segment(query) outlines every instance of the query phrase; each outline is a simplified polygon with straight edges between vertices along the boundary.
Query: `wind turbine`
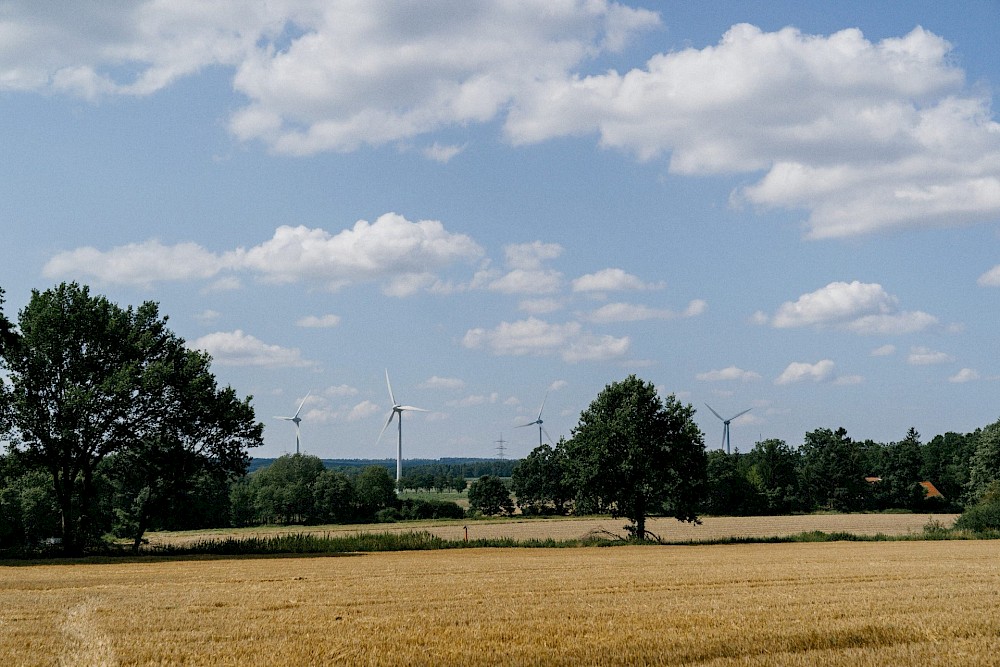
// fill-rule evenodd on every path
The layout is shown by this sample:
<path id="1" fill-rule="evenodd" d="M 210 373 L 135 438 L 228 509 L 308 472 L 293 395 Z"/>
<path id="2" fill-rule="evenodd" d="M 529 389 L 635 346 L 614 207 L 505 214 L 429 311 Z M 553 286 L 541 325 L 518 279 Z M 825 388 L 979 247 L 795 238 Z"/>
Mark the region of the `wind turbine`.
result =
<path id="1" fill-rule="evenodd" d="M 296 454 L 300 454 L 300 429 L 299 425 L 302 420 L 299 415 L 305 402 L 311 393 L 311 389 L 302 400 L 296 411 L 292 417 L 280 416 L 275 417 L 276 419 L 293 422 L 295 426 L 296 440 Z"/>
<path id="2" fill-rule="evenodd" d="M 727 419 L 724 418 L 709 405 L 706 402 L 706 405 L 712 413 L 722 421 L 724 425 L 722 444 L 725 448 L 727 454 L 730 454 L 730 422 L 735 419 L 749 412 L 752 408 L 749 408 Z"/>
<path id="3" fill-rule="evenodd" d="M 377 444 L 393 419 L 398 414 L 398 429 L 397 460 L 396 475 L 397 489 L 402 477 L 402 413 L 405 411 L 411 411 L 428 412 L 428 410 L 412 406 L 404 405 L 399 404 L 394 397 L 388 375 L 388 371 L 386 369 L 386 380 L 389 393 L 392 404 L 392 408 L 388 418 L 380 433 L 376 443 Z"/>
<path id="4" fill-rule="evenodd" d="M 551 444 L 552 440 L 548 433 L 543 428 L 542 412 L 544 408 L 544 405 L 547 399 L 547 392 L 546 392 L 539 410 L 538 415 L 535 420 L 529 423 L 517 426 L 517 428 L 527 427 L 529 426 L 538 425 L 539 429 L 539 446 L 543 445 L 542 438 L 543 432 L 550 442 Z"/>

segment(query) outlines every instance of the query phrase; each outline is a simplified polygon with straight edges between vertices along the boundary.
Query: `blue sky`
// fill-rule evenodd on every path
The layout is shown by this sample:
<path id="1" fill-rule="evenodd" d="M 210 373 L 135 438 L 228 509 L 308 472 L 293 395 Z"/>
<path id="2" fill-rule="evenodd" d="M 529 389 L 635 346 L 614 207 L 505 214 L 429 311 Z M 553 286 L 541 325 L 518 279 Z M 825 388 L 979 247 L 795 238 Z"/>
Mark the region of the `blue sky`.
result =
<path id="1" fill-rule="evenodd" d="M 732 445 L 746 451 L 760 438 L 782 438 L 795 447 L 810 429 L 845 427 L 854 439 L 900 440 L 912 425 L 924 436 L 974 429 L 997 420 L 1000 270 L 1000 128 L 996 116 L 1000 3 L 571 2 L 231 2 L 44 3 L 0 1 L 0 279 L 12 317 L 36 289 L 74 279 L 124 305 L 154 300 L 188 344 L 211 352 L 219 379 L 253 398 L 267 441 L 258 457 L 294 451 L 293 427 L 272 417 L 292 414 L 303 397 L 302 448 L 321 457 L 380 458 L 395 455 L 394 433 L 375 443 L 391 406 L 383 377 L 388 368 L 397 400 L 429 410 L 405 415 L 404 457 L 493 456 L 502 437 L 508 457 L 523 457 L 537 442 L 537 429 L 514 427 L 533 420 L 545 395 L 545 428 L 553 439 L 569 435 L 581 412 L 606 384 L 633 372 L 695 407 L 709 447 L 718 447 L 723 427 L 704 404 L 727 416 L 753 408 L 732 424 Z"/>

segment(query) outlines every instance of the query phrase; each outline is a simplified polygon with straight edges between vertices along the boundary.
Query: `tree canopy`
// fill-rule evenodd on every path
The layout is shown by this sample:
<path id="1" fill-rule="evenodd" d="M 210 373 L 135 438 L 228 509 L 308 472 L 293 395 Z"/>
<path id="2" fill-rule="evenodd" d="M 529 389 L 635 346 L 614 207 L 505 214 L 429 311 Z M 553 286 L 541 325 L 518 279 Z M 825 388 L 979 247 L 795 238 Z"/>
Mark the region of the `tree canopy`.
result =
<path id="1" fill-rule="evenodd" d="M 105 528 L 95 519 L 99 515 L 97 474 L 101 463 L 114 457 L 119 464 L 111 471 L 120 492 L 132 499 L 122 510 L 134 524 L 137 543 L 151 516 L 196 475 L 204 470 L 227 478 L 244 475 L 248 462 L 247 449 L 261 444 L 263 426 L 255 421 L 249 398 L 239 400 L 231 388 L 220 389 L 209 369 L 208 355 L 186 348 L 184 340 L 172 333 L 153 302 L 145 302 L 137 308 L 123 308 L 75 283 L 65 283 L 43 292 L 35 290 L 27 306 L 19 313 L 17 336 L 0 350 L 8 382 L 4 389 L 13 435 L 13 448 L 23 453 L 25 462 L 49 473 L 59 510 L 62 543 L 66 552 L 76 552 Z"/>
<path id="2" fill-rule="evenodd" d="M 510 497 L 510 492 L 499 477 L 488 475 L 484 475 L 470 484 L 468 491 L 468 497 L 470 510 L 489 516 L 503 514 L 513 514 L 513 502 Z"/>
<path id="3" fill-rule="evenodd" d="M 705 491 L 706 475 L 706 457 L 703 435 L 693 420 L 694 408 L 683 405 L 672 395 L 661 400 L 654 385 L 632 375 L 624 380 L 607 385 L 582 414 L 568 444 L 568 458 L 571 462 L 572 474 L 578 494 L 589 495 L 596 505 L 608 507 L 612 516 L 628 518 L 632 523 L 627 529 L 639 540 L 646 539 L 646 516 L 653 514 L 665 513 L 683 521 L 697 522 L 697 507 Z"/>

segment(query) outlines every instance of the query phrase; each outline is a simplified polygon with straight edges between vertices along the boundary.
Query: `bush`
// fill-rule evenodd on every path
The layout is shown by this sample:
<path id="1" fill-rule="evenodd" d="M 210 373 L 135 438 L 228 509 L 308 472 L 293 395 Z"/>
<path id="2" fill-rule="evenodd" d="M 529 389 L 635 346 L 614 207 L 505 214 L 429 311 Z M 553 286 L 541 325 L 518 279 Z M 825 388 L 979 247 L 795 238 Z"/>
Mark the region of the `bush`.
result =
<path id="1" fill-rule="evenodd" d="M 1000 500 L 994 500 L 985 501 L 966 509 L 956 521 L 954 527 L 961 530 L 966 530 L 978 533 L 983 533 L 993 531 L 1000 531 Z"/>

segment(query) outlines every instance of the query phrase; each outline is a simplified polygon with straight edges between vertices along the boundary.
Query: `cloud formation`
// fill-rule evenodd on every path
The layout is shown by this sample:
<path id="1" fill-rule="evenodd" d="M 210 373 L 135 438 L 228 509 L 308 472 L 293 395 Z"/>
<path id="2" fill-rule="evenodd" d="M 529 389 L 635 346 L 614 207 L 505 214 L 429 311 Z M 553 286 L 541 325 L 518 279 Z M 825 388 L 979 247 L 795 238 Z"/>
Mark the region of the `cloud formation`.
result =
<path id="1" fill-rule="evenodd" d="M 816 291 L 802 295 L 795 301 L 782 304 L 772 318 L 758 313 L 758 321 L 770 323 L 774 328 L 792 328 L 808 326 L 839 329 L 861 334 L 906 334 L 924 330 L 939 323 L 937 318 L 922 311 L 899 311 L 897 298 L 887 293 L 882 286 L 876 283 L 864 283 L 854 281 L 849 283 L 843 282 L 834 282 Z"/>
<path id="2" fill-rule="evenodd" d="M 608 335 L 597 335 L 583 330 L 579 322 L 555 324 L 533 317 L 513 322 L 502 322 L 494 329 L 476 328 L 468 330 L 462 340 L 462 346 L 471 349 L 485 348 L 494 354 L 503 356 L 546 355 L 559 355 L 565 362 L 574 363 L 584 361 L 602 361 L 621 357 L 627 353 L 631 343 L 628 337 L 615 337 Z"/>
<path id="3" fill-rule="evenodd" d="M 707 381 L 711 382 L 722 381 L 738 381 L 747 382 L 759 380 L 762 377 L 757 372 L 742 369 L 736 366 L 730 366 L 722 369 L 713 370 L 697 374 L 696 379 L 700 381 Z"/>
<path id="4" fill-rule="evenodd" d="M 705 303 L 700 300 L 693 300 L 683 312 L 675 312 L 669 309 L 658 309 L 643 305 L 617 302 L 605 304 L 587 315 L 586 320 L 601 324 L 640 321 L 656 319 L 665 320 L 687 317 L 692 317 L 702 314 L 705 309 Z"/>
<path id="5" fill-rule="evenodd" d="M 207 3 L 190 0 L 70 4 L 9 0 L 0 19 L 0 90 L 37 91 L 90 98 L 148 95 L 209 67 L 226 68 L 241 99 L 228 121 L 229 131 L 240 140 L 261 142 L 277 154 L 305 155 L 428 138 L 421 150 L 431 161 L 446 162 L 458 156 L 466 144 L 438 141 L 437 131 L 459 132 L 471 124 L 499 123 L 512 144 L 536 143 L 567 136 L 596 136 L 601 146 L 629 152 L 641 161 L 667 157 L 673 174 L 764 173 L 761 178 L 731 193 L 733 204 L 806 211 L 806 226 L 812 238 L 839 238 L 901 228 L 959 225 L 996 219 L 1000 209 L 1000 125 L 993 118 L 989 94 L 969 87 L 947 40 L 918 26 L 906 35 L 871 41 L 854 27 L 827 35 L 809 35 L 790 27 L 769 33 L 751 24 L 734 25 L 713 45 L 665 48 L 631 71 L 586 72 L 596 59 L 632 44 L 637 35 L 663 25 L 657 13 L 604 0 L 449 3 L 420 3 L 404 7 L 339 0 L 277 0 L 273 2 Z"/>
<path id="6" fill-rule="evenodd" d="M 809 211 L 806 224 L 812 238 L 845 237 L 904 227 L 943 226 L 995 219 L 1000 209 L 1000 126 L 992 120 L 989 96 L 966 92 L 963 73 L 949 57 L 951 46 L 943 39 L 918 27 L 905 36 L 870 43 L 858 29 L 847 29 L 828 36 L 806 35 L 791 27 L 770 33 L 743 23 L 732 27 L 716 45 L 653 55 L 642 69 L 573 77 L 533 88 L 532 95 L 520 98 L 507 118 L 506 131 L 514 143 L 540 142 L 556 136 L 598 134 L 601 145 L 630 152 L 643 161 L 669 154 L 671 173 L 692 175 L 766 172 L 760 180 L 733 192 L 733 204 Z"/>
<path id="7" fill-rule="evenodd" d="M 215 364 L 227 366 L 250 366 L 276 368 L 281 367 L 305 367 L 313 365 L 310 361 L 303 359 L 300 350 L 266 343 L 238 329 L 231 332 L 215 332 L 199 338 L 189 343 L 189 348 L 206 351 L 210 354 Z"/>
<path id="8" fill-rule="evenodd" d="M 663 288 L 663 283 L 651 284 L 646 283 L 636 276 L 630 274 L 619 268 L 607 268 L 592 274 L 587 274 L 572 281 L 572 288 L 574 292 L 603 292 L 629 290 L 642 290 Z"/>
<path id="9" fill-rule="evenodd" d="M 779 377 L 773 382 L 778 385 L 792 384 L 807 381 L 811 381 L 816 383 L 829 381 L 834 378 L 835 363 L 831 360 L 825 359 L 813 364 L 802 362 L 794 362 L 789 364 Z"/>
<path id="10" fill-rule="evenodd" d="M 276 229 L 272 238 L 253 247 L 215 254 L 194 243 L 165 246 L 156 240 L 116 247 L 104 252 L 88 247 L 58 254 L 46 263 L 42 272 L 48 277 L 88 277 L 106 284 L 149 285 L 155 282 L 214 278 L 222 272 L 250 272 L 262 281 L 274 283 L 318 283 L 331 291 L 352 284 L 382 280 L 385 293 L 394 296 L 406 296 L 435 285 L 438 273 L 457 263 L 474 261 L 483 255 L 483 249 L 468 236 L 447 231 L 441 222 L 432 220 L 410 221 L 396 213 L 386 213 L 372 223 L 362 220 L 335 234 L 319 228 L 283 226 Z M 321 322 L 310 320 L 300 326 L 330 326 L 329 316 Z"/>

